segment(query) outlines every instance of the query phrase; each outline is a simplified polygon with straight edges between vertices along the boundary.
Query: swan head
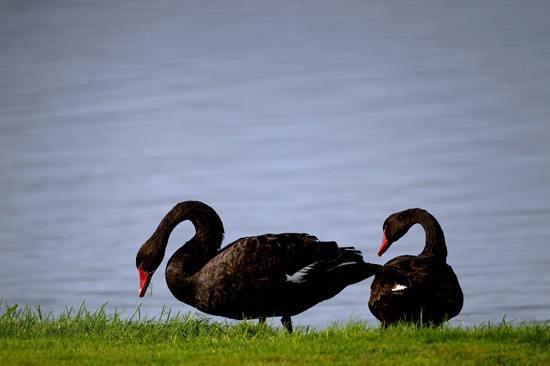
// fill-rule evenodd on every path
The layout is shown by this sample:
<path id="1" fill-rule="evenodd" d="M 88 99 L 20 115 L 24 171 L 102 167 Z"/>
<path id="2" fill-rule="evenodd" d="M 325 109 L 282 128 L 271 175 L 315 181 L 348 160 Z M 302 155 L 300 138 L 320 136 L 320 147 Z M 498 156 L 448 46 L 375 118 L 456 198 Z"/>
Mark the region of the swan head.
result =
<path id="1" fill-rule="evenodd" d="M 379 257 L 386 252 L 393 243 L 397 241 L 407 233 L 408 231 L 416 222 L 414 219 L 414 209 L 410 209 L 401 212 L 395 213 L 389 216 L 385 221 L 383 225 L 383 240 L 380 248 L 377 254 Z"/>
<path id="2" fill-rule="evenodd" d="M 138 270 L 140 278 L 139 297 L 143 297 L 145 294 L 155 271 L 160 265 L 164 256 L 164 250 L 160 249 L 149 240 L 144 244 L 142 246 L 138 252 L 136 258 L 136 267 Z"/>

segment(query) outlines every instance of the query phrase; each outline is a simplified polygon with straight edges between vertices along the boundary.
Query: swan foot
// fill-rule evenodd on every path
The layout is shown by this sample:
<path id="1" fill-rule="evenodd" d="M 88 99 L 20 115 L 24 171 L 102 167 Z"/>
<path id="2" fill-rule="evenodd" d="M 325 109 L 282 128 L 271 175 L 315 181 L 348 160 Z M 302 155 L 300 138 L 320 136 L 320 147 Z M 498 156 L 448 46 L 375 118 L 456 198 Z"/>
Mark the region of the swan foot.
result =
<path id="1" fill-rule="evenodd" d="M 288 332 L 288 333 L 292 333 L 293 330 L 292 325 L 292 321 L 290 316 L 283 316 L 281 320 L 281 322 L 284 327 Z"/>

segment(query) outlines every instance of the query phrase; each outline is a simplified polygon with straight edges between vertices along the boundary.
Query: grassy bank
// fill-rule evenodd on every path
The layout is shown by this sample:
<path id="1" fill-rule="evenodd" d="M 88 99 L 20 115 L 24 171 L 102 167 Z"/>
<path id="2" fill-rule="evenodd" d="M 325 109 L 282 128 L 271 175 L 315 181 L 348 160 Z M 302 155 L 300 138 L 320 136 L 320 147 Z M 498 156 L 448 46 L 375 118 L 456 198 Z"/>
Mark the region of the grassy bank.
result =
<path id="1" fill-rule="evenodd" d="M 343 365 L 550 365 L 550 324 L 525 324 L 512 326 L 503 322 L 496 325 L 486 324 L 466 329 L 446 327 L 431 329 L 404 325 L 386 329 L 360 322 L 331 326 L 326 329 L 298 329 L 290 335 L 278 328 L 251 321 L 232 325 L 213 322 L 187 314 L 172 315 L 168 312 L 159 319 L 143 319 L 137 310 L 133 316 L 109 315 L 101 308 L 91 313 L 83 305 L 78 309 L 66 309 L 62 312 L 43 314 L 40 308 L 21 307 L 3 302 L 0 312 L 0 365 L 7 365 L 243 365 L 280 364 L 315 365 L 320 364 Z"/>

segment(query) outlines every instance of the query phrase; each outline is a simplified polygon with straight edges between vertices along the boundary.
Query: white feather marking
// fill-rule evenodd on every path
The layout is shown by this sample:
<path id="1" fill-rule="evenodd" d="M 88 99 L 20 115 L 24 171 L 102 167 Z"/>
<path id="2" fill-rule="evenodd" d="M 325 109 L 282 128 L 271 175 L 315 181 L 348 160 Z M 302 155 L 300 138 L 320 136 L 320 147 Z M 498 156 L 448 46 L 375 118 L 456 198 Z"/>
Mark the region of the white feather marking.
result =
<path id="1" fill-rule="evenodd" d="M 351 265 L 355 265 L 358 263 L 356 262 L 346 262 L 342 263 L 338 265 L 327 270 L 327 272 L 329 272 L 335 269 L 343 266 Z"/>
<path id="2" fill-rule="evenodd" d="M 397 284 L 392 288 L 392 292 L 401 291 L 407 289 L 407 286 L 402 285 L 398 284 Z"/>
<path id="3" fill-rule="evenodd" d="M 307 266 L 291 275 L 286 274 L 286 281 L 289 282 L 297 283 L 301 283 L 305 281 L 305 277 L 310 269 L 313 267 L 311 266 Z"/>
<path id="4" fill-rule="evenodd" d="M 356 262 L 346 262 L 342 263 L 338 265 L 335 267 L 333 268 L 336 268 L 348 265 L 354 265 L 358 263 Z"/>

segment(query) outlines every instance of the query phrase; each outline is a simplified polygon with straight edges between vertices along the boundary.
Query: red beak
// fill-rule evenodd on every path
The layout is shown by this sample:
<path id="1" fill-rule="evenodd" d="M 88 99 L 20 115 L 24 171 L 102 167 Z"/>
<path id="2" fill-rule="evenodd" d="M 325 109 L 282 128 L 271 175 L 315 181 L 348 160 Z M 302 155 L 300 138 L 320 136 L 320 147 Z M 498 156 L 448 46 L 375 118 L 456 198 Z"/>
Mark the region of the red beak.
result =
<path id="1" fill-rule="evenodd" d="M 139 294 L 138 292 L 139 297 L 143 297 L 145 294 L 150 282 L 151 278 L 146 272 L 142 270 L 142 266 L 140 265 L 138 269 L 140 277 L 140 283 Z"/>
<path id="2" fill-rule="evenodd" d="M 387 238 L 385 233 L 386 229 L 384 229 L 383 234 L 383 240 L 380 248 L 377 254 L 379 257 L 386 252 L 386 251 L 389 247 L 390 246 Z"/>

